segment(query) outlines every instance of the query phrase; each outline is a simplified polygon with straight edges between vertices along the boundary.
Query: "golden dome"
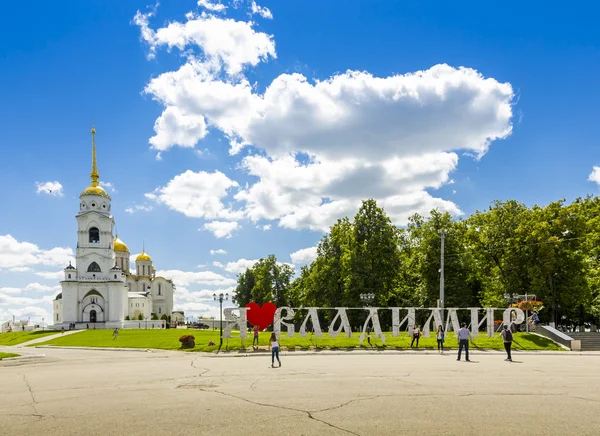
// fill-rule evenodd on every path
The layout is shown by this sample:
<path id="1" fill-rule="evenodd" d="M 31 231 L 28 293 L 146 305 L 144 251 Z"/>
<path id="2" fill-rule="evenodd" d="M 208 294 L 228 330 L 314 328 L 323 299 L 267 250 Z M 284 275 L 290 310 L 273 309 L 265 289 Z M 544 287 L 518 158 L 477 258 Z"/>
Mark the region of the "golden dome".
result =
<path id="1" fill-rule="evenodd" d="M 136 261 L 152 261 L 151 257 L 143 251 L 138 257 L 137 255 Z"/>
<path id="2" fill-rule="evenodd" d="M 129 253 L 129 249 L 127 245 L 121 240 L 119 239 L 118 234 L 117 234 L 114 240 L 113 244 L 114 248 L 114 251 Z"/>
<path id="3" fill-rule="evenodd" d="M 80 196 L 87 195 L 96 195 L 104 197 L 110 199 L 109 195 L 102 187 L 98 186 L 88 186 L 80 195 Z"/>

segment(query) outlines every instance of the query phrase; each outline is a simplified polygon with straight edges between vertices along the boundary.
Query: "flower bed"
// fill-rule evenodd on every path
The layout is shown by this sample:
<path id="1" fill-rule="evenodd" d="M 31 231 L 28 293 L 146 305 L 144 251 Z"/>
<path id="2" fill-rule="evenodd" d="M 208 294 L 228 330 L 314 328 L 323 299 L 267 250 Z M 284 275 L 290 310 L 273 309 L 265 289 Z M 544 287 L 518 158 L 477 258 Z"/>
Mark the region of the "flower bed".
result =
<path id="1" fill-rule="evenodd" d="M 184 335 L 179 338 L 179 340 L 182 344 L 182 348 L 194 348 L 195 346 L 195 337 L 192 335 Z"/>

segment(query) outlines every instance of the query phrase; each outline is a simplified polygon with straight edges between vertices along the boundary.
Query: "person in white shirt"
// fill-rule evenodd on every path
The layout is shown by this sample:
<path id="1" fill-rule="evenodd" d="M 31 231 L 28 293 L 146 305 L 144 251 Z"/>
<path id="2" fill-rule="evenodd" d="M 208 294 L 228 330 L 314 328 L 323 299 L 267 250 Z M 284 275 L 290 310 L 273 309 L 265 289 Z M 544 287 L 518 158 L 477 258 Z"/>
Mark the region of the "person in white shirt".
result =
<path id="1" fill-rule="evenodd" d="M 460 361 L 462 349 L 465 348 L 466 360 L 469 363 L 469 339 L 473 339 L 470 332 L 465 323 L 461 323 L 461 328 L 458 333 L 459 347 L 458 356 L 457 360 Z"/>
<path id="2" fill-rule="evenodd" d="M 275 332 L 273 332 L 270 337 L 269 344 L 269 348 L 271 349 L 272 353 L 272 367 L 274 367 L 274 359 L 277 358 L 279 365 L 280 368 L 281 366 L 281 362 L 279 356 L 279 344 Z"/>
<path id="3" fill-rule="evenodd" d="M 416 323 L 413 328 L 411 345 L 409 346 L 412 348 L 415 341 L 416 341 L 416 345 L 418 349 L 420 335 L 420 331 L 418 326 Z"/>
<path id="4" fill-rule="evenodd" d="M 437 330 L 436 337 L 437 341 L 438 351 L 441 354 L 443 354 L 443 346 L 445 338 L 445 333 L 443 328 L 442 325 L 439 325 Z"/>

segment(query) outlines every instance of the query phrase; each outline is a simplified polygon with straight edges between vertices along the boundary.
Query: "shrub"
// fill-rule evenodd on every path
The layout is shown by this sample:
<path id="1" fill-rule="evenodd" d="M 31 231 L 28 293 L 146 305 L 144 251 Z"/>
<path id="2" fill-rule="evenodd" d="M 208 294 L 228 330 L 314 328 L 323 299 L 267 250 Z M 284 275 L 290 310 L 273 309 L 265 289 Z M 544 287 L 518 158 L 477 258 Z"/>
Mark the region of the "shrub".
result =
<path id="1" fill-rule="evenodd" d="M 153 320 L 158 320 L 158 315 L 154 313 L 151 318 Z"/>
<path id="2" fill-rule="evenodd" d="M 181 342 L 184 342 L 191 341 L 195 340 L 195 337 L 192 335 L 184 335 L 179 338 L 180 343 Z"/>
<path id="3" fill-rule="evenodd" d="M 142 314 L 141 313 L 138 317 L 138 320 L 144 320 L 144 318 Z"/>
<path id="4" fill-rule="evenodd" d="M 127 315 L 125 318 L 125 320 L 129 321 L 130 319 L 131 318 Z"/>
<path id="5" fill-rule="evenodd" d="M 165 314 L 163 314 L 160 319 L 166 321 L 167 319 L 167 315 Z"/>

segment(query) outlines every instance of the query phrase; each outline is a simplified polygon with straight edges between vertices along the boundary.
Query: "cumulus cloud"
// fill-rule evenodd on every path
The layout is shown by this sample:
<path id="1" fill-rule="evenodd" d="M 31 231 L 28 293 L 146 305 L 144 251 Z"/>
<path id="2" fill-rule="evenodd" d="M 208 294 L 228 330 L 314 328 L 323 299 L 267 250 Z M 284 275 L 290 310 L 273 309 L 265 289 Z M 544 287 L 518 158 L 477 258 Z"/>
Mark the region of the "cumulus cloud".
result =
<path id="1" fill-rule="evenodd" d="M 194 147 L 198 141 L 206 136 L 207 132 L 207 128 L 205 120 L 203 116 L 186 114 L 178 107 L 170 106 L 165 109 L 159 118 L 155 121 L 154 130 L 156 135 L 150 138 L 149 142 L 155 150 L 163 151 L 168 149 L 175 145 L 183 147 Z"/>
<path id="2" fill-rule="evenodd" d="M 164 205 L 189 217 L 211 219 L 219 218 L 228 219 L 236 219 L 243 216 L 242 212 L 233 210 L 223 204 L 222 200 L 227 196 L 230 189 L 238 186 L 238 183 L 230 179 L 218 170 L 213 173 L 203 171 L 195 172 L 189 170 L 176 176 L 164 186 L 157 188 L 154 192 L 146 194 L 147 198 Z"/>
<path id="3" fill-rule="evenodd" d="M 212 250 L 211 248 L 210 253 L 210 255 L 217 255 L 215 254 L 222 255 L 227 254 L 227 251 L 223 249 Z"/>
<path id="4" fill-rule="evenodd" d="M 8 234 L 6 235 L 0 235 L 0 269 L 10 269 L 17 270 L 35 265 L 54 266 L 66 266 L 70 261 L 74 262 L 73 252 L 71 248 L 56 247 L 49 250 L 40 249 L 37 245 L 29 242 L 22 242 L 18 241 L 12 236 Z"/>
<path id="5" fill-rule="evenodd" d="M 494 140 L 505 138 L 512 133 L 512 109 L 514 93 L 511 85 L 483 75 L 475 69 L 438 64 L 426 70 L 378 77 L 366 71 L 345 71 L 321 80 L 313 80 L 301 74 L 281 74 L 261 88 L 252 84 L 243 74 L 244 70 L 276 56 L 273 37 L 254 30 L 254 24 L 212 16 L 189 14 L 185 23 L 173 22 L 154 31 L 144 19 L 138 19 L 142 37 L 155 52 L 161 46 L 189 49 L 186 62 L 178 70 L 165 72 L 150 80 L 144 90 L 173 115 L 172 126 L 188 125 L 190 117 L 200 119 L 212 129 L 221 131 L 229 140 L 229 152 L 233 155 L 248 147 L 249 155 L 243 158 L 240 168 L 258 180 L 234 194 L 234 199 L 244 205 L 235 218 L 202 214 L 190 215 L 190 207 L 174 208 L 189 216 L 226 219 L 277 220 L 280 227 L 324 231 L 338 218 L 355 214 L 363 198 L 375 198 L 396 224 L 401 225 L 414 213 L 427 214 L 433 207 L 460 216 L 461 209 L 451 201 L 436 197 L 431 191 L 451 182 L 450 175 L 457 167 L 459 152 L 481 158 Z M 161 145 L 164 149 L 181 144 L 180 135 L 186 135 L 188 147 L 207 135 L 206 129 L 189 135 L 185 127 L 174 132 L 162 129 Z M 205 31 L 218 22 L 224 37 L 217 43 Z M 225 44 L 234 33 L 240 46 L 233 48 Z M 252 1 L 251 11 L 263 15 L 265 10 Z M 222 207 L 221 194 L 216 205 Z M 241 46 L 248 52 L 241 56 Z"/>
<path id="6" fill-rule="evenodd" d="M 52 182 L 53 181 L 47 181 L 49 182 L 36 183 L 36 191 L 37 195 L 42 194 L 53 196 L 63 196 L 62 189 L 63 187 L 60 182 L 56 181 Z"/>
<path id="7" fill-rule="evenodd" d="M 220 12 L 225 10 L 228 7 L 220 3 L 213 3 L 208 0 L 198 0 L 197 5 L 198 3 L 198 6 L 202 7 L 210 11 L 216 12 Z"/>
<path id="8" fill-rule="evenodd" d="M 231 286 L 236 284 L 236 280 L 232 279 L 211 271 L 189 272 L 178 270 L 162 270 L 157 272 L 157 276 L 165 277 L 173 280 L 176 285 L 186 287 L 192 284 L 219 286 Z"/>
<path id="9" fill-rule="evenodd" d="M 60 270 L 62 271 L 53 272 L 39 271 L 34 273 L 34 274 L 47 280 L 55 281 L 59 281 L 64 279 L 64 271 Z"/>
<path id="10" fill-rule="evenodd" d="M 238 223 L 234 221 L 230 222 L 226 221 L 212 221 L 204 224 L 203 229 L 212 232 L 215 237 L 220 238 L 226 237 L 228 239 L 232 237 L 232 232 L 236 230 L 240 227 Z"/>
<path id="11" fill-rule="evenodd" d="M 317 257 L 317 246 L 301 249 L 295 252 L 290 254 L 291 259 L 293 264 L 298 265 L 307 265 L 313 262 Z"/>
<path id="12" fill-rule="evenodd" d="M 210 14 L 197 15 L 192 13 L 186 15 L 187 22 L 170 21 L 166 26 L 155 31 L 150 27 L 149 22 L 154 13 L 142 14 L 139 10 L 134 17 L 134 23 L 140 27 L 141 37 L 149 45 L 150 51 L 149 57 L 153 58 L 158 48 L 165 45 L 170 49 L 175 47 L 183 51 L 188 46 L 200 49 L 200 53 L 196 57 L 204 62 L 209 69 L 219 71 L 223 68 L 228 75 L 236 75 L 247 65 L 254 66 L 270 57 L 275 58 L 275 47 L 272 36 L 254 30 L 253 23 L 217 17 Z"/>
<path id="13" fill-rule="evenodd" d="M 149 212 L 153 210 L 153 207 L 150 205 L 143 204 L 145 205 L 136 205 L 126 208 L 125 211 L 126 212 L 130 214 L 133 214 L 137 212 Z"/>
<path id="14" fill-rule="evenodd" d="M 266 19 L 273 19 L 273 16 L 270 10 L 266 7 L 262 7 L 258 5 L 255 1 L 251 1 L 251 10 L 252 14 L 256 14 Z"/>
<path id="15" fill-rule="evenodd" d="M 588 181 L 594 182 L 600 185 L 600 166 L 594 166 L 593 169 L 588 178 Z"/>

